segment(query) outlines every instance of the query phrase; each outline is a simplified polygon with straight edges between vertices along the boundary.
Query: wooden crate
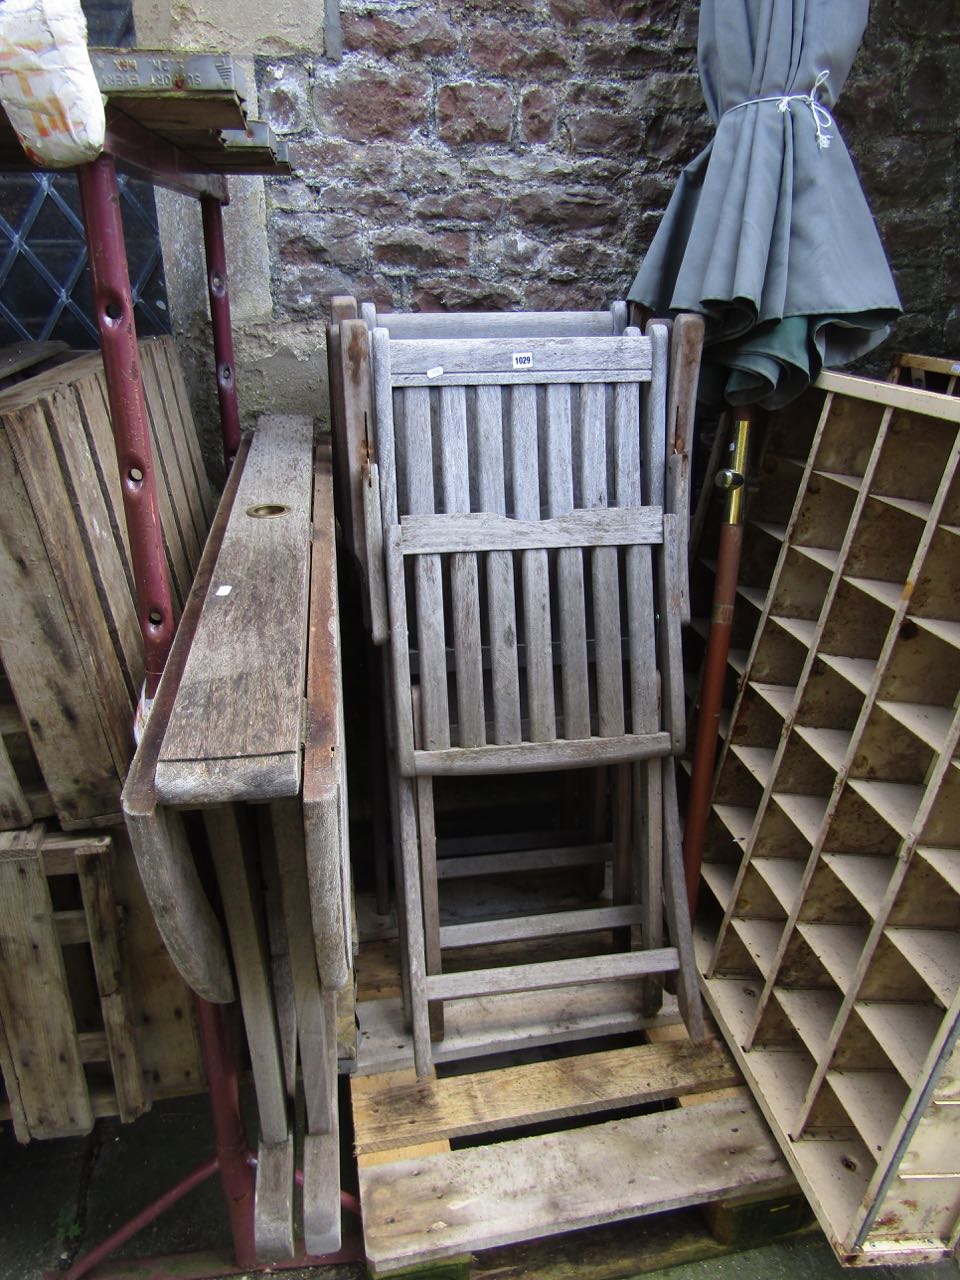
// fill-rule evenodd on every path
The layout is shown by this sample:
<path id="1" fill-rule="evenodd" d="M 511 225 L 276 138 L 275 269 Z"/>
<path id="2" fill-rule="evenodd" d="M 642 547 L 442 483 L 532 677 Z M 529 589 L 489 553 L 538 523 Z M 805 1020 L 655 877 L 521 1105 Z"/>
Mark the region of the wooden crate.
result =
<path id="1" fill-rule="evenodd" d="M 0 834 L 0 1066 L 7 1100 L 0 1102 L 0 1117 L 11 1119 L 19 1141 L 88 1133 L 96 1117 L 113 1114 L 130 1121 L 147 1109 L 154 1097 L 196 1091 L 203 1086 L 196 1036 L 187 996 L 161 944 L 150 916 L 124 833 L 74 835 L 51 833 L 40 823 L 27 829 Z"/>
<path id="2" fill-rule="evenodd" d="M 826 373 L 805 397 L 818 422 L 790 517 L 770 530 L 780 545 L 771 586 L 756 604 L 759 618 L 718 771 L 704 863 L 705 905 L 698 941 L 708 1002 L 838 1255 L 846 1262 L 931 1261 L 954 1253 L 960 1233 L 960 1051 L 960 713 L 960 406 L 956 398 Z"/>
<path id="3" fill-rule="evenodd" d="M 131 724 L 143 677 L 141 640 L 136 615 L 131 565 L 101 359 L 93 353 L 20 383 L 0 395 L 0 592 L 4 601 L 0 629 L 0 829 L 12 830 L 55 815 L 71 831 L 104 820 L 119 820 L 121 786 L 133 752 Z M 143 378 L 155 456 L 161 519 L 176 608 L 185 600 L 214 506 L 173 341 L 162 337 L 140 343 Z"/>

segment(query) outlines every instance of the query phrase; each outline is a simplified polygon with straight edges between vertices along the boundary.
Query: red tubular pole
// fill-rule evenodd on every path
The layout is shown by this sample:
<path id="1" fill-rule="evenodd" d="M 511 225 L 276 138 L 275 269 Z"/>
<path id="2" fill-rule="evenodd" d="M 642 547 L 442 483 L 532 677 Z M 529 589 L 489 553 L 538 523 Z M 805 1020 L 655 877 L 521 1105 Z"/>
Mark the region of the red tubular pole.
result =
<path id="1" fill-rule="evenodd" d="M 213 1158 L 197 1168 L 133 1217 L 127 1223 L 79 1260 L 62 1276 L 62 1280 L 80 1280 L 140 1231 L 153 1222 L 172 1207 L 187 1194 L 210 1178 L 217 1170 L 217 1159 Z"/>
<path id="2" fill-rule="evenodd" d="M 201 203 L 208 286 L 225 465 L 229 470 L 240 444 L 240 425 L 237 395 L 222 210 L 220 202 L 212 196 L 203 196 Z"/>
<path id="3" fill-rule="evenodd" d="M 174 620 L 159 513 L 154 462 L 142 382 L 115 167 L 112 156 L 104 154 L 78 170 L 78 175 L 93 283 L 94 302 L 99 330 L 136 588 L 138 615 L 143 636 L 147 698 L 154 696 L 173 638 Z"/>
<path id="4" fill-rule="evenodd" d="M 728 490 L 726 517 L 720 528 L 712 612 L 704 665 L 683 843 L 685 881 L 691 921 L 695 913 L 701 874 L 703 846 L 712 793 L 713 777 L 743 538 L 742 507 L 750 418 L 749 411 L 741 411 L 736 418 L 732 463 L 715 478 Z"/>
<path id="5" fill-rule="evenodd" d="M 703 672 L 701 700 L 698 715 L 683 845 L 686 890 L 692 919 L 695 913 L 701 872 L 703 842 L 709 812 L 722 702 L 733 617 L 743 533 L 743 526 L 724 523 L 721 527 L 717 559 L 717 570 L 712 613 Z"/>
<path id="6" fill-rule="evenodd" d="M 195 997 L 201 1051 L 207 1078 L 214 1129 L 216 1156 L 224 1195 L 229 1212 L 235 1259 L 240 1268 L 253 1268 L 256 1264 L 254 1229 L 254 1176 L 248 1157 L 248 1148 L 239 1103 L 239 1088 L 235 1058 L 230 1043 L 224 1008 Z"/>

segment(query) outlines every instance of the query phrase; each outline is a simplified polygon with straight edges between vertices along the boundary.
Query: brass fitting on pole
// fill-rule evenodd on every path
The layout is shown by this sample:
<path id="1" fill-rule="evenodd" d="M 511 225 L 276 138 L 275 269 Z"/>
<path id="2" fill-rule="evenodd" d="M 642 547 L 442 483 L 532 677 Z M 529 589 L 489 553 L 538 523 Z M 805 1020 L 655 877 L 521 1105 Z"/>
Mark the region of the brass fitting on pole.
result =
<path id="1" fill-rule="evenodd" d="M 727 500 L 724 518 L 726 524 L 737 525 L 742 522 L 743 504 L 743 489 L 745 481 L 747 463 L 750 421 L 750 414 L 745 412 L 738 415 L 734 425 L 733 441 L 731 445 L 732 457 L 729 466 L 718 471 L 715 480 L 716 486 L 727 493 Z"/>

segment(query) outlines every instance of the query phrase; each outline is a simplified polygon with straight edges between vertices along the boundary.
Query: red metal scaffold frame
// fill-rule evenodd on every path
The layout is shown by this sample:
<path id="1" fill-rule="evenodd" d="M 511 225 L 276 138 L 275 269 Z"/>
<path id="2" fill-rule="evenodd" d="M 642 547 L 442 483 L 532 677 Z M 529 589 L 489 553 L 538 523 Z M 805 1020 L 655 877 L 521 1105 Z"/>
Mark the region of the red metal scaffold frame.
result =
<path id="1" fill-rule="evenodd" d="M 221 207 L 228 201 L 226 179 L 185 172 L 176 150 L 124 117 L 110 113 L 105 153 L 78 171 L 99 328 L 145 654 L 145 695 L 153 698 L 174 636 L 173 611 L 160 523 L 155 472 L 141 372 L 116 173 L 117 158 L 135 174 L 200 199 L 201 205 L 224 455 L 228 469 L 241 442 Z M 218 1172 L 229 1214 L 234 1262 L 197 1255 L 196 1266 L 181 1258 L 176 1267 L 177 1280 L 206 1280 L 238 1271 L 263 1273 L 364 1259 L 359 1235 L 351 1238 L 337 1254 L 320 1257 L 301 1255 L 285 1261 L 257 1264 L 254 1240 L 254 1156 L 250 1151 L 239 1106 L 238 1072 L 223 1007 L 194 997 L 201 1049 L 208 1084 L 215 1139 L 215 1156 L 191 1172 L 65 1271 L 53 1273 L 59 1280 L 91 1279 L 105 1259 L 195 1188 Z M 341 1191 L 341 1206 L 359 1218 L 360 1206 L 353 1196 Z M 172 1271 L 151 1270 L 151 1280 L 166 1280 Z"/>

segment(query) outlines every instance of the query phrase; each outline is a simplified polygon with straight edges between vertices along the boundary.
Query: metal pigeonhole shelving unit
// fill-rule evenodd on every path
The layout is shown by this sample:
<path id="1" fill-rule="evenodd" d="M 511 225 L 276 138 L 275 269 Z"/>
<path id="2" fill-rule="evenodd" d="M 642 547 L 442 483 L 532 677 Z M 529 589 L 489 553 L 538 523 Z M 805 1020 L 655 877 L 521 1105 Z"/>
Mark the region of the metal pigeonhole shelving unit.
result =
<path id="1" fill-rule="evenodd" d="M 718 769 L 704 868 L 707 907 L 697 939 L 707 998 L 837 1253 L 848 1263 L 936 1260 L 954 1252 L 960 1232 L 960 765 L 960 404 L 948 396 L 838 375 L 823 375 L 798 412 L 817 421 L 808 457 L 802 427 L 791 459 L 790 433 L 780 423 L 765 464 L 800 481 L 787 523 L 760 522 L 760 535 L 779 549 L 767 594 L 745 588 L 741 599 L 760 613 Z"/>

